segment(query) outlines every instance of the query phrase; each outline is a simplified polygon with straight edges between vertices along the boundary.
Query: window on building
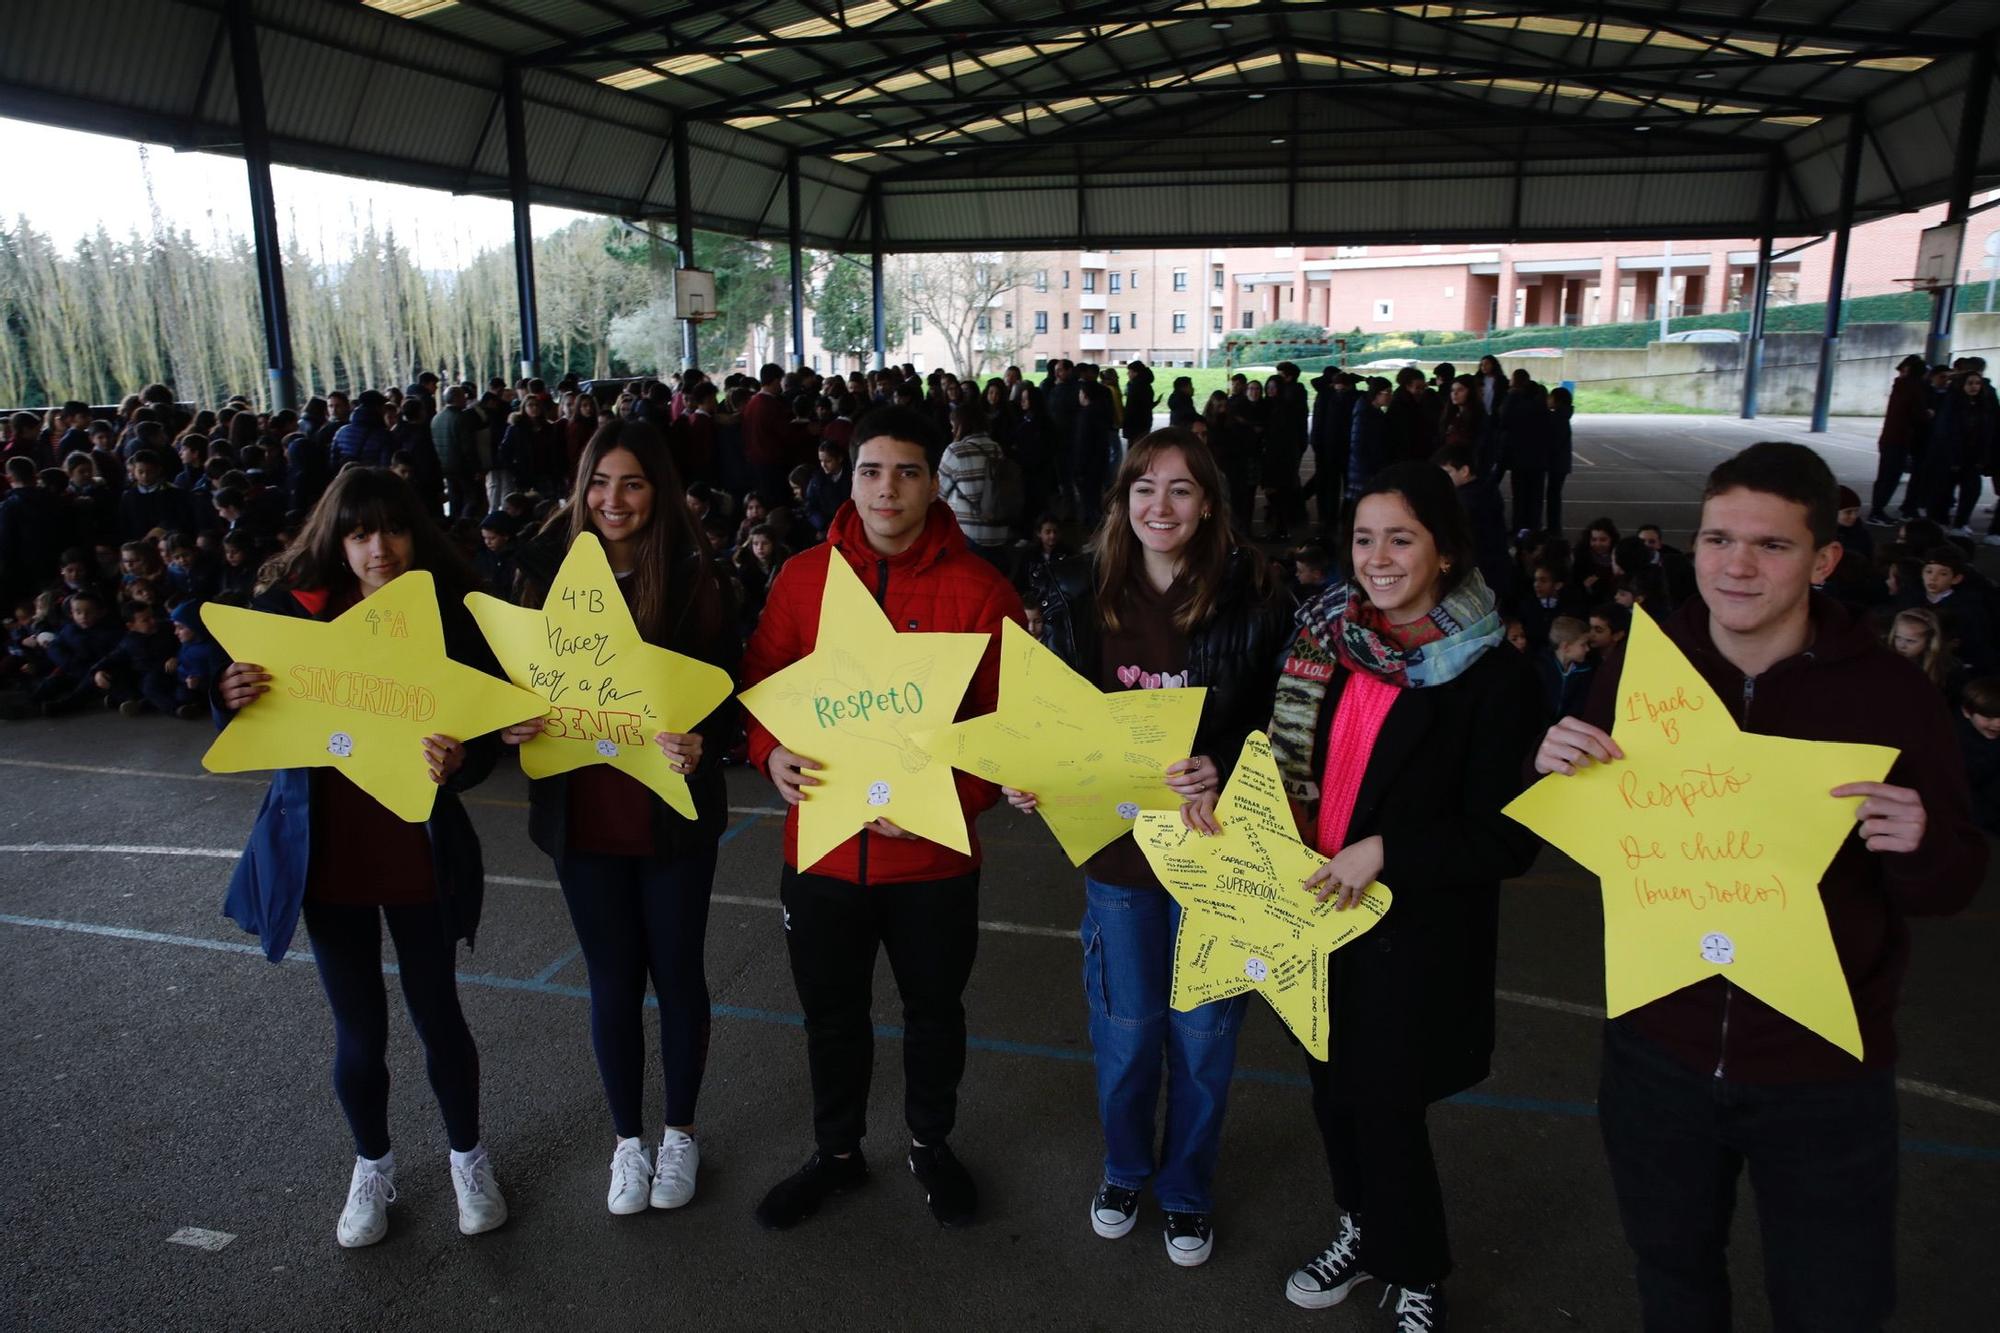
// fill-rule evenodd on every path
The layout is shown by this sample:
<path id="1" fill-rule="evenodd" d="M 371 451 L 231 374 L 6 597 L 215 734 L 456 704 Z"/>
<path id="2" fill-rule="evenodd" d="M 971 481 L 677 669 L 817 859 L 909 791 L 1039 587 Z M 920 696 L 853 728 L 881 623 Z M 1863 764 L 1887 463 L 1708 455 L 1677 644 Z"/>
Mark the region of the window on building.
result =
<path id="1" fill-rule="evenodd" d="M 1212 270 L 1212 289 L 1216 291 L 1224 291 L 1225 283 L 1224 268 L 1217 264 Z"/>
<path id="2" fill-rule="evenodd" d="M 1246 330 L 1255 328 L 1256 312 L 1252 311 L 1243 311 L 1241 317 L 1241 327 Z"/>
<path id="3" fill-rule="evenodd" d="M 1393 319 L 1393 301 L 1389 299 L 1376 299 L 1373 304 L 1373 318 L 1378 321 L 1387 321 Z"/>
<path id="4" fill-rule="evenodd" d="M 1113 314 L 1109 316 L 1109 332 L 1112 334 L 1120 334 L 1123 330 L 1121 316 Z"/>
<path id="5" fill-rule="evenodd" d="M 1108 290 L 1112 294 L 1119 294 L 1122 289 L 1122 274 L 1116 271 L 1112 271 L 1108 274 L 1109 284 Z M 1085 290 L 1090 290 L 1088 284 Z"/>
<path id="6" fill-rule="evenodd" d="M 1066 331 L 1071 327 L 1069 312 L 1064 311 L 1061 316 L 1061 328 Z"/>
<path id="7" fill-rule="evenodd" d="M 821 318 L 816 312 L 812 317 L 811 322 L 811 332 L 813 337 L 817 338 L 821 337 Z"/>
<path id="8" fill-rule="evenodd" d="M 1129 314 L 1129 327 L 1135 330 L 1139 327 L 1139 316 L 1138 312 L 1134 311 Z"/>
<path id="9" fill-rule="evenodd" d="M 1135 290 L 1139 287 L 1139 273 L 1136 269 L 1129 272 L 1129 287 Z"/>
<path id="10" fill-rule="evenodd" d="M 1174 311 L 1171 317 L 1171 331 L 1176 334 L 1181 334 L 1187 332 L 1187 315 L 1185 311 Z"/>
<path id="11" fill-rule="evenodd" d="M 1224 317 L 1220 313 L 1212 315 L 1212 328 L 1214 332 L 1219 334 L 1223 332 L 1224 326 Z"/>
<path id="12" fill-rule="evenodd" d="M 911 332 L 912 336 L 918 336 L 922 334 L 924 330 L 924 323 L 922 315 L 911 315 Z"/>
<path id="13" fill-rule="evenodd" d="M 1015 318 L 1013 312 L 1010 311 L 1003 314 L 1003 329 L 1012 330 L 1015 326 Z"/>
<path id="14" fill-rule="evenodd" d="M 1087 333 L 1096 331 L 1096 315 L 1087 313 L 1081 316 L 1081 331 Z"/>
<path id="15" fill-rule="evenodd" d="M 1082 291 L 1086 293 L 1094 293 L 1096 289 L 1096 271 L 1085 271 L 1082 276 Z"/>
<path id="16" fill-rule="evenodd" d="M 1184 269 L 1175 269 L 1172 273 L 1172 291 L 1183 292 L 1188 289 L 1188 271 Z"/>
<path id="17" fill-rule="evenodd" d="M 991 330 L 991 320 L 989 315 L 982 314 L 976 317 L 976 332 L 982 336 L 989 334 Z"/>
<path id="18" fill-rule="evenodd" d="M 1069 289 L 1071 285 L 1071 276 L 1069 270 L 1062 270 L 1061 286 L 1065 290 Z"/>
<path id="19" fill-rule="evenodd" d="M 1048 312 L 1044 310 L 1034 311 L 1033 327 L 1035 334 L 1046 334 L 1049 330 Z"/>
<path id="20" fill-rule="evenodd" d="M 1048 292 L 1048 273 L 1045 269 L 1035 271 L 1033 283 L 1035 292 Z"/>

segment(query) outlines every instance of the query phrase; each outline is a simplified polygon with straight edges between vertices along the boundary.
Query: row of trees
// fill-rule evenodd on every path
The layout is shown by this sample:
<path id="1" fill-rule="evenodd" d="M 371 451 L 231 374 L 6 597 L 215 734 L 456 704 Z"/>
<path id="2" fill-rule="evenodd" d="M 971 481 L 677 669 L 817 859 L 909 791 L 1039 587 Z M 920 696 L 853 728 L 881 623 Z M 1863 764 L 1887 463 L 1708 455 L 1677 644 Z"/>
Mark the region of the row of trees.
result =
<path id="1" fill-rule="evenodd" d="M 0 407 L 49 405 L 73 398 L 109 403 L 149 382 L 167 382 L 185 399 L 212 403 L 234 393 L 264 394 L 266 367 L 254 255 L 247 236 L 226 236 L 204 244 L 191 231 L 163 226 L 117 238 L 101 228 L 66 252 L 24 218 L 0 229 Z M 424 269 L 393 229 L 360 224 L 349 254 L 311 253 L 289 227 L 283 257 L 295 363 L 302 394 L 404 383 L 419 365 L 471 379 L 512 373 L 520 354 L 512 249 L 490 248 L 451 269 Z M 534 242 L 543 375 L 654 374 L 680 365 L 682 326 L 672 317 L 672 247 L 644 228 L 592 217 Z M 958 367 L 1004 364 L 1025 342 L 1025 331 L 999 328 L 998 304 L 1026 281 L 1018 254 L 897 258 L 888 278 L 887 321 L 894 347 L 913 313 L 943 332 Z M 743 355 L 788 361 L 789 272 L 781 248 L 700 231 L 695 262 L 715 274 L 721 318 L 700 327 L 702 364 L 726 371 Z M 820 340 L 830 353 L 862 363 L 872 345 L 871 286 L 866 264 L 847 256 L 812 254 L 809 285 Z"/>

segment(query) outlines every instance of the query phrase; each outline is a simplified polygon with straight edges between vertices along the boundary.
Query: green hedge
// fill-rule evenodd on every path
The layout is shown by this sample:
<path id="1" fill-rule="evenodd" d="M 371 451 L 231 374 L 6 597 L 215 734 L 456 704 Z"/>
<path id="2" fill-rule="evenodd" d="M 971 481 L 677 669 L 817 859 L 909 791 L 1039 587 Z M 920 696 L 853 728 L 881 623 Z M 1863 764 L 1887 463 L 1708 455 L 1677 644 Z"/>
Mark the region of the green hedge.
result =
<path id="1" fill-rule="evenodd" d="M 1487 353 L 1499 356 L 1525 348 L 1642 348 L 1659 337 L 1658 320 L 1579 326 L 1525 327 L 1490 337 L 1470 332 L 1433 331 L 1327 334 L 1325 342 L 1315 345 L 1296 340 L 1298 324 L 1268 326 L 1287 335 L 1283 347 L 1243 346 L 1246 341 L 1266 339 L 1264 330 L 1231 333 L 1221 349 L 1225 364 L 1269 364 L 1284 358 L 1317 367 L 1341 358 L 1348 365 L 1401 356 L 1430 360 L 1448 360 L 1466 370 Z M 1933 304 L 1928 293 L 1908 292 L 1853 298 L 1843 303 L 1842 323 L 1928 322 Z M 1766 332 L 1818 332 L 1825 326 L 1825 302 L 1769 306 L 1766 317 Z M 1669 332 L 1709 329 L 1748 330 L 1749 311 L 1672 318 Z M 1984 283 L 1964 288 L 1966 302 L 1983 297 Z M 1344 357 L 1334 352 L 1333 339 L 1342 338 L 1348 343 Z"/>

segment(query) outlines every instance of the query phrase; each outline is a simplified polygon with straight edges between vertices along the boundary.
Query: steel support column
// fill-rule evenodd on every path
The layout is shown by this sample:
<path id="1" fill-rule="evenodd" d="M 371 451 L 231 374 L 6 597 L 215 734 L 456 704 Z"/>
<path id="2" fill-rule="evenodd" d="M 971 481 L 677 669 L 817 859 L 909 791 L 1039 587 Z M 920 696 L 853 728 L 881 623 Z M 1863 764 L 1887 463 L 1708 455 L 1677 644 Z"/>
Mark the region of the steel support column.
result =
<path id="1" fill-rule="evenodd" d="M 508 64 L 503 75 L 505 139 L 512 217 L 520 327 L 520 351 L 519 374 L 525 378 L 539 376 L 539 330 L 535 281 L 524 107 L 519 66 Z"/>
<path id="2" fill-rule="evenodd" d="M 1859 110 L 1851 114 L 1842 167 L 1834 251 L 1832 255 L 1826 313 L 1810 429 L 1814 434 L 1827 431 L 1831 396 L 1839 346 L 1845 271 L 1854 216 L 1858 174 L 1865 130 Z"/>
<path id="3" fill-rule="evenodd" d="M 796 366 L 804 366 L 807 361 L 804 332 L 804 274 L 802 244 L 801 182 L 798 153 L 788 153 L 786 172 L 788 234 L 787 239 L 790 270 L 790 300 L 792 343 Z"/>
<path id="4" fill-rule="evenodd" d="M 1743 356 L 1743 379 L 1740 417 L 1747 421 L 1758 416 L 1758 399 L 1762 364 L 1780 174 L 1775 163 L 1767 169 L 1760 215 L 1758 257 L 1753 275 L 1753 289 L 1749 324 Z"/>
<path id="5" fill-rule="evenodd" d="M 676 269 L 692 269 L 696 267 L 694 213 L 691 179 L 691 159 L 686 118 L 676 115 L 671 130 L 674 190 Z M 698 328 L 695 321 L 682 319 L 682 370 L 699 368 Z"/>
<path id="6" fill-rule="evenodd" d="M 885 296 L 882 207 L 879 184 L 870 189 L 868 197 L 870 232 L 871 300 L 873 368 L 879 371 L 886 368 Z"/>
<path id="7" fill-rule="evenodd" d="M 225 8 L 244 157 L 247 169 L 252 228 L 267 365 L 269 404 L 273 411 L 298 406 L 280 241 L 270 172 L 271 158 L 263 84 L 251 0 L 228 0 Z M 189 397 L 200 397 L 183 384 Z"/>
<path id="8" fill-rule="evenodd" d="M 1945 222 L 1963 224 L 1968 215 L 1994 70 L 1993 48 L 1990 38 L 1975 49 L 1965 91 Z M 1933 307 L 1930 330 L 1926 345 L 1926 359 L 1932 364 L 1945 364 L 1950 358 L 1952 325 L 1960 261 L 1956 256 L 1945 286 L 1931 291 Z"/>

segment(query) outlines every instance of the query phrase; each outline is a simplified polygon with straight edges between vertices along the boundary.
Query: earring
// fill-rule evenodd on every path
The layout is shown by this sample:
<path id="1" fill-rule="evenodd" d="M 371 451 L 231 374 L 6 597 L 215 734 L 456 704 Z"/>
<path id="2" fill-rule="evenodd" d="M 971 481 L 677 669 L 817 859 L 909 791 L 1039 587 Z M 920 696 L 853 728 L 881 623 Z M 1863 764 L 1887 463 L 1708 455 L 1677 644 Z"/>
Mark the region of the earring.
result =
<path id="1" fill-rule="evenodd" d="M 1440 565 L 1440 571 L 1444 573 L 1450 573 L 1451 565 L 1449 561 L 1442 561 Z"/>

